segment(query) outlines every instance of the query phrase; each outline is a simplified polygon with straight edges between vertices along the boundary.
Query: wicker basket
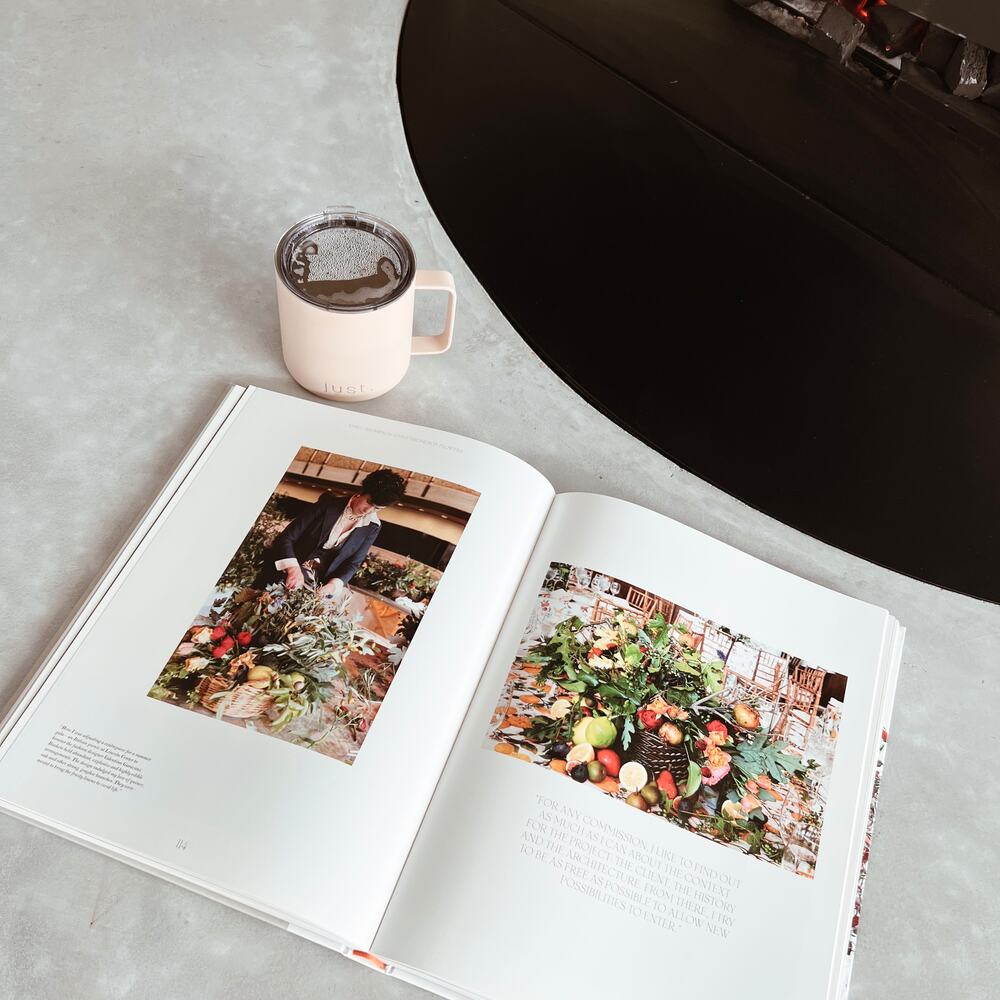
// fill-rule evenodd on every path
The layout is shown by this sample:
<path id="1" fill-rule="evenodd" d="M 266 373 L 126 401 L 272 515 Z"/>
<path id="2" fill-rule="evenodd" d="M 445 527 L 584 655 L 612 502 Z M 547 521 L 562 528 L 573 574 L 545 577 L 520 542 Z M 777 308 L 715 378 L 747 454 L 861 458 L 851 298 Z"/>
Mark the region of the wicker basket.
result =
<path id="1" fill-rule="evenodd" d="M 221 707 L 222 714 L 227 717 L 245 719 L 259 717 L 273 705 L 273 699 L 270 695 L 246 683 L 233 687 L 227 678 L 217 675 L 211 675 L 202 679 L 197 688 L 202 706 L 210 711 L 218 713 Z"/>
<path id="2" fill-rule="evenodd" d="M 232 681 L 222 675 L 210 674 L 202 677 L 197 686 L 200 704 L 209 711 L 217 711 L 217 699 L 211 700 L 213 695 L 229 690 L 232 686 Z"/>
<path id="3" fill-rule="evenodd" d="M 664 770 L 669 770 L 679 787 L 688 777 L 688 757 L 683 747 L 668 745 L 656 734 L 646 730 L 639 730 L 633 735 L 628 752 L 630 758 L 639 762 L 644 766 L 652 781 Z"/>

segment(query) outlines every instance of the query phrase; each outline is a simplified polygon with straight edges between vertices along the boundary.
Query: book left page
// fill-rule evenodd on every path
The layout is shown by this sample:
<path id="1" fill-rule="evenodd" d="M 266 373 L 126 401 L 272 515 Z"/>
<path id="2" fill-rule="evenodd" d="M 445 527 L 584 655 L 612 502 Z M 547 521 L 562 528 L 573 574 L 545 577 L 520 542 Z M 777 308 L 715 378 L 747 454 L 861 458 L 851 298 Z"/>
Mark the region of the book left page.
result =
<path id="1" fill-rule="evenodd" d="M 93 609 L 70 630 L 71 641 L 50 662 L 47 677 L 0 745 L 0 808 L 308 930 L 361 947 L 371 941 L 553 498 L 549 482 L 519 459 L 469 439 L 251 388 L 190 470 Z"/>

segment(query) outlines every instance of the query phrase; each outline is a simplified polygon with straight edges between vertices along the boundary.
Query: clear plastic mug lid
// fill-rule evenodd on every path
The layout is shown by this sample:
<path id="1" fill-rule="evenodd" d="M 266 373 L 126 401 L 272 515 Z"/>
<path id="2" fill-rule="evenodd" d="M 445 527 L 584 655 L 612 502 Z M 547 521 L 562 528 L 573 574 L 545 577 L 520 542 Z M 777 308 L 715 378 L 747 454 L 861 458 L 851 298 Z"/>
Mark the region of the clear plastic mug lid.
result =
<path id="1" fill-rule="evenodd" d="M 302 220 L 290 228 L 280 240 L 275 255 L 276 269 L 284 284 L 302 299 L 321 308 L 338 311 L 364 311 L 377 309 L 392 302 L 406 291 L 414 277 L 415 265 L 413 251 L 405 237 L 394 227 L 377 217 L 346 207 L 334 207 Z"/>

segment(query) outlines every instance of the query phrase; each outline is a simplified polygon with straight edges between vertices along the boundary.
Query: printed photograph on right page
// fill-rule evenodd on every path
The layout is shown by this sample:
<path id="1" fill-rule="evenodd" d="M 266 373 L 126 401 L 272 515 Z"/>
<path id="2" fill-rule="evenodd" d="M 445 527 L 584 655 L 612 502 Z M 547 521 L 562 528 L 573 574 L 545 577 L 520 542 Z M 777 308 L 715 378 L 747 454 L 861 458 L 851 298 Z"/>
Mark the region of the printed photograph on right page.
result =
<path id="1" fill-rule="evenodd" d="M 603 793 L 651 817 L 810 879 L 817 865 L 826 799 L 847 688 L 847 676 L 801 660 L 794 652 L 771 648 L 675 602 L 592 568 L 553 563 L 547 572 L 491 720 L 485 747 L 509 758 L 546 768 L 557 779 L 580 784 L 580 794 Z"/>

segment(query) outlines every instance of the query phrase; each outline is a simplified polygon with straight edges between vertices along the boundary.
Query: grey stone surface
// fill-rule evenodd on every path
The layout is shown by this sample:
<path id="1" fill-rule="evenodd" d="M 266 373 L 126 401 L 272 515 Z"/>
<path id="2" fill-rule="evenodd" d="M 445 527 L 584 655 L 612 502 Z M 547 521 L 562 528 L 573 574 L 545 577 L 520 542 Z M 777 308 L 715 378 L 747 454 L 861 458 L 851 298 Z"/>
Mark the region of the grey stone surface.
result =
<path id="1" fill-rule="evenodd" d="M 512 451 L 546 472 L 558 489 L 608 492 L 659 510 L 807 578 L 891 609 L 910 628 L 877 826 L 852 997 L 859 1000 L 995 997 L 994 930 L 1000 921 L 1000 880 L 992 846 L 999 816 L 995 704 L 1000 641 L 1000 609 L 899 577 L 790 530 L 674 467 L 588 407 L 525 346 L 478 285 L 430 212 L 406 151 L 394 87 L 394 52 L 403 9 L 400 0 L 144 4 L 43 0 L 7 6 L 0 49 L 0 222 L 2 367 L 2 521 L 4 624 L 0 631 L 0 698 L 7 699 L 233 380 L 299 393 L 280 361 L 270 257 L 286 224 L 327 204 L 349 202 L 389 218 L 411 236 L 421 265 L 451 268 L 461 294 L 455 349 L 441 358 L 418 359 L 399 389 L 362 409 L 476 436 Z M 24 1000 L 211 997 L 384 998 L 422 995 L 309 943 L 10 819 L 0 817 L 0 997 Z M 784 997 L 780 954 L 762 959 Z"/>

